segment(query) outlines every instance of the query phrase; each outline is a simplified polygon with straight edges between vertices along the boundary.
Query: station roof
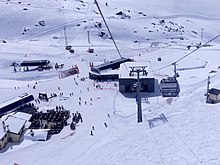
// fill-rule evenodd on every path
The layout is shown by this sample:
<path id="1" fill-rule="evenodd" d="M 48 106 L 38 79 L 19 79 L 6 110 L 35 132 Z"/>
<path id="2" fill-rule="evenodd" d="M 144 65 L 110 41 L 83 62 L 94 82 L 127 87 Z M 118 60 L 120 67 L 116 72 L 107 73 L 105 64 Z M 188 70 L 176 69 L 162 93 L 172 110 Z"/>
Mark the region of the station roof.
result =
<path id="1" fill-rule="evenodd" d="M 9 132 L 11 132 L 17 134 L 18 134 L 24 125 L 25 125 L 26 121 L 26 120 L 19 118 L 18 118 L 14 116 L 10 116 L 5 122 L 6 125 L 9 125 Z"/>
<path id="2" fill-rule="evenodd" d="M 51 62 L 48 60 L 32 60 L 28 61 L 24 61 L 20 63 L 22 64 L 19 65 L 24 66 L 44 66 L 49 64 Z"/>
<path id="3" fill-rule="evenodd" d="M 18 112 L 13 115 L 13 116 L 17 118 L 23 119 L 28 121 L 28 119 L 29 121 L 32 116 L 31 114 L 20 112 Z"/>
<path id="4" fill-rule="evenodd" d="M 153 78 L 153 77 L 152 73 L 149 73 L 150 63 L 151 62 L 127 62 L 124 64 L 120 65 L 119 74 L 119 79 L 122 78 L 122 79 L 124 78 L 128 78 L 137 79 L 137 73 L 135 72 L 131 75 L 129 75 L 129 74 L 132 69 L 132 67 L 139 69 L 142 69 L 142 67 L 145 67 L 145 71 L 147 72 L 147 75 L 143 75 L 143 72 L 140 72 L 140 78 Z"/>
<path id="5" fill-rule="evenodd" d="M 7 100 L 1 103 L 0 104 L 0 114 L 1 112 L 2 114 L 1 109 L 7 106 L 20 100 L 26 97 L 29 97 L 30 95 L 26 93 L 25 93 L 21 95 Z"/>
<path id="6" fill-rule="evenodd" d="M 0 104 L 0 110 L 3 106 L 4 107 L 15 102 L 20 100 L 22 98 L 28 95 L 29 94 L 23 94 L 23 95 L 12 98 L 5 101 L 1 103 Z"/>
<path id="7" fill-rule="evenodd" d="M 107 70 L 103 70 L 98 73 L 96 72 L 91 71 L 89 72 L 95 75 L 108 75 L 119 74 L 119 69 L 111 70 L 113 69 L 105 69 Z"/>
<path id="8" fill-rule="evenodd" d="M 3 116 L 1 119 L 5 121 L 5 125 L 7 126 L 8 124 L 9 128 L 9 131 L 13 133 L 18 134 L 21 129 L 25 124 L 31 117 L 33 115 L 21 112 L 16 112 L 18 113 L 13 113 Z"/>
<path id="9" fill-rule="evenodd" d="M 209 91 L 209 93 L 215 95 L 219 95 L 220 94 L 220 90 L 219 89 L 211 88 Z"/>

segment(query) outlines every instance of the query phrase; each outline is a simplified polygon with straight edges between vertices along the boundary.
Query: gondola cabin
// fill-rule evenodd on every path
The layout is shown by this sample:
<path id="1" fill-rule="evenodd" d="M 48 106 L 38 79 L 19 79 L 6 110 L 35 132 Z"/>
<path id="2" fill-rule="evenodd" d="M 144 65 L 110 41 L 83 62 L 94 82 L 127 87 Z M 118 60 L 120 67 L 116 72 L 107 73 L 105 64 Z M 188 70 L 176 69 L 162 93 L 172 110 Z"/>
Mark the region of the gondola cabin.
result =
<path id="1" fill-rule="evenodd" d="M 179 84 L 176 78 L 174 77 L 167 77 L 169 78 L 165 78 L 161 80 L 160 85 L 160 91 L 163 97 L 178 97 L 180 92 L 180 89 Z"/>

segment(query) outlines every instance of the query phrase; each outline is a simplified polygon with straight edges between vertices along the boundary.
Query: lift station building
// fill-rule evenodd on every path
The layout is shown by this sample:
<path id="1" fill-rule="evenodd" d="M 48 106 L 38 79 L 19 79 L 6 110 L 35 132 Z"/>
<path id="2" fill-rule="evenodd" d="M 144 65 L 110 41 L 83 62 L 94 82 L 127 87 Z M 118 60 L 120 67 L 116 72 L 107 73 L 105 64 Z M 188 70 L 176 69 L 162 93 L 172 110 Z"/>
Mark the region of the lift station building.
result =
<path id="1" fill-rule="evenodd" d="M 118 80 L 119 76 L 118 74 L 118 70 L 122 64 L 130 61 L 134 61 L 131 59 L 122 57 L 122 58 L 110 61 L 105 62 L 95 66 L 91 66 L 91 71 L 89 73 L 89 78 L 94 80 L 103 81 L 114 80 Z"/>
<path id="2" fill-rule="evenodd" d="M 22 106 L 34 100 L 34 99 L 33 95 L 32 95 L 25 93 L 21 95 L 10 99 L 5 101 L 6 102 L 0 103 L 0 116 L 4 114 L 9 113 Z"/>
<path id="3" fill-rule="evenodd" d="M 137 73 L 132 71 L 134 70 L 132 69 L 136 68 L 140 69 L 139 77 L 140 79 L 141 88 L 141 92 L 146 92 L 150 93 L 155 92 L 155 80 L 153 76 L 153 74 L 148 72 L 149 71 L 150 63 L 148 62 L 128 62 L 123 65 L 120 65 L 119 74 L 119 91 L 122 93 L 131 93 L 136 92 L 137 84 Z"/>

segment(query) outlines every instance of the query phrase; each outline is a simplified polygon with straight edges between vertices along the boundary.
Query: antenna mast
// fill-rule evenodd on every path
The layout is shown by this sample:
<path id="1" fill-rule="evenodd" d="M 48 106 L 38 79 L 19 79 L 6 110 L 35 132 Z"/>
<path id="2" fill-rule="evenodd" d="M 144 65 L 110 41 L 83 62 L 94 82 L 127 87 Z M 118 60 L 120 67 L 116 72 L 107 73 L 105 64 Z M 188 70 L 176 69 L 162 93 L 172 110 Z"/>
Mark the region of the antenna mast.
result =
<path id="1" fill-rule="evenodd" d="M 112 34 L 111 33 L 111 32 L 107 24 L 107 22 L 106 22 L 101 10 L 98 4 L 97 0 L 94 0 L 94 4 L 95 3 L 97 7 L 104 22 L 110 35 L 116 49 L 120 57 L 122 58 L 121 54 L 117 46 Z"/>

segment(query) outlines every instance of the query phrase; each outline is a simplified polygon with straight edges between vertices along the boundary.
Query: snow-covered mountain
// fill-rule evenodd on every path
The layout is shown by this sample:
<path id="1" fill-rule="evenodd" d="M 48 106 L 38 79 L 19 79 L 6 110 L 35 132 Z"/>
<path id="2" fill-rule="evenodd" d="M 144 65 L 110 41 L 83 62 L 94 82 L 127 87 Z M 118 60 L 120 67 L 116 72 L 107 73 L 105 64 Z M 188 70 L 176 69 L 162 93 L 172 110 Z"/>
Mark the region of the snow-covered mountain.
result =
<path id="1" fill-rule="evenodd" d="M 15 163 L 22 165 L 39 165 L 43 164 L 52 165 L 99 165 L 103 164 L 120 165 L 128 164 L 133 165 L 220 165 L 220 144 L 219 140 L 220 134 L 220 112 L 219 114 L 220 104 L 206 104 L 204 94 L 206 93 L 207 77 L 211 76 L 210 87 L 220 88 L 219 60 L 220 37 L 209 43 L 207 47 L 203 47 L 177 63 L 177 69 L 180 76 L 178 79 L 181 90 L 180 96 L 175 98 L 152 97 L 148 98 L 149 103 L 142 103 L 143 115 L 143 122 L 136 124 L 136 99 L 128 98 L 118 92 L 118 82 L 95 82 L 88 79 L 89 66 L 90 62 L 99 62 L 120 58 L 97 8 L 92 0 L 0 0 L 0 102 L 25 93 L 33 94 L 37 98 L 39 92 L 52 93 L 58 93 L 63 92 L 63 95 L 53 99 L 49 102 L 42 102 L 38 105 L 40 110 L 62 105 L 73 113 L 77 111 L 83 115 L 83 123 L 79 124 L 73 136 L 67 136 L 72 132 L 68 126 L 64 128 L 60 134 L 53 136 L 49 141 L 33 141 L 25 137 L 23 142 L 10 148 L 6 152 L 0 153 L 0 165 L 11 165 Z M 189 0 L 140 0 L 136 1 L 112 0 L 99 0 L 99 4 L 121 53 L 123 57 L 132 58 L 136 61 L 145 62 L 150 62 L 151 71 L 159 82 L 166 75 L 173 76 L 173 70 L 172 63 L 195 50 L 200 43 L 204 44 L 220 34 L 220 22 L 218 1 L 199 0 L 195 1 Z M 59 75 L 63 72 L 54 69 L 41 72 L 36 71 L 30 72 L 13 72 L 12 62 L 19 62 L 37 59 L 45 59 L 50 60 L 52 65 L 63 62 L 65 70 L 77 64 L 80 74 L 60 79 Z M 156 118 L 163 113 L 169 121 L 165 123 L 159 122 L 153 128 L 149 127 L 148 121 Z M 71 53 L 65 49 L 64 27 L 66 27 L 67 43 L 73 46 L 75 53 Z M 94 48 L 94 53 L 86 52 L 89 47 Z M 89 135 L 93 125 L 94 127 L 93 136 Z M 87 37 L 88 30 L 90 34 L 90 44 Z M 82 106 L 79 105 L 79 96 L 82 100 Z M 95 85 L 100 85 L 103 90 L 98 89 Z M 163 60 L 158 62 L 158 56 Z M 107 122 L 108 128 L 103 124 Z M 186 49 L 189 44 L 191 49 Z"/>

